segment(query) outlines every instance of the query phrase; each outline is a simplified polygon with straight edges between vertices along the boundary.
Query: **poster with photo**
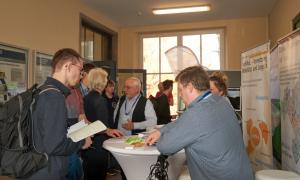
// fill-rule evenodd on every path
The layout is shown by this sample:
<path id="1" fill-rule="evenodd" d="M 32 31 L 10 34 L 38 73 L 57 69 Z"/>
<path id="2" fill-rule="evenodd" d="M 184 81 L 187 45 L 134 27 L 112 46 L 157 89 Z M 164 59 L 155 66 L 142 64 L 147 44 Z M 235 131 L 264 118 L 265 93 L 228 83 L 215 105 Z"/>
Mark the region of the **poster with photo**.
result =
<path id="1" fill-rule="evenodd" d="M 34 79 L 33 83 L 41 84 L 45 81 L 48 76 L 51 76 L 52 72 L 51 64 L 53 56 L 46 53 L 43 53 L 38 51 L 34 51 L 34 65 L 33 69 L 34 73 Z"/>
<path id="2" fill-rule="evenodd" d="M 0 103 L 2 103 L 6 102 L 10 98 L 26 90 L 27 89 L 28 79 L 28 65 L 27 67 L 28 59 L 28 50 L 4 44 L 0 44 Z"/>

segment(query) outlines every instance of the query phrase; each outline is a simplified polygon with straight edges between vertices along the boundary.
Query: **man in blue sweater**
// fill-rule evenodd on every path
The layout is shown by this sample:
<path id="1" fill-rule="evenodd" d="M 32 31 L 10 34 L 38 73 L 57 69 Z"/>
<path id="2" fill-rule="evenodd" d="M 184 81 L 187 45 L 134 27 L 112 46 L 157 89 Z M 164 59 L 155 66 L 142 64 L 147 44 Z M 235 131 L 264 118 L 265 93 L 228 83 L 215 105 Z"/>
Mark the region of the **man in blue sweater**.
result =
<path id="1" fill-rule="evenodd" d="M 185 112 L 181 115 L 177 121 L 169 123 L 162 128 L 150 134 L 146 141 L 147 144 L 151 145 L 157 141 L 157 148 L 162 154 L 171 155 L 185 148 L 185 150 L 189 172 L 192 180 L 196 180 L 203 179 L 208 180 L 212 179 L 235 180 L 252 180 L 253 176 L 249 160 L 245 150 L 241 131 L 237 120 L 234 111 L 223 97 L 212 95 L 209 90 L 209 79 L 207 74 L 201 66 L 193 66 L 185 69 L 177 75 L 176 80 L 178 82 L 179 94 L 186 106 Z"/>

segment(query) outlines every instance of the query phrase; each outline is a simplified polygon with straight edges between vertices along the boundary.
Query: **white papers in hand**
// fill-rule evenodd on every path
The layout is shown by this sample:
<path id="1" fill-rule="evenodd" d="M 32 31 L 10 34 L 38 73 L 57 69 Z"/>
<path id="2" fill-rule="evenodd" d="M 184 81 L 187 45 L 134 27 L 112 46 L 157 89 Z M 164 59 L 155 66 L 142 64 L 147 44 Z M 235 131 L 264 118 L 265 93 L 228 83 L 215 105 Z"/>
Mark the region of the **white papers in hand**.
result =
<path id="1" fill-rule="evenodd" d="M 81 121 L 75 124 L 68 129 L 68 132 L 67 137 L 71 138 L 73 142 L 77 142 L 88 137 L 105 130 L 108 128 L 99 120 L 96 120 L 96 121 L 92 123 L 87 125 L 84 121 Z"/>
<path id="2" fill-rule="evenodd" d="M 85 123 L 85 121 L 81 120 L 83 121 L 79 121 L 79 122 L 75 124 L 70 127 L 69 126 L 68 133 L 69 134 L 82 128 L 88 125 L 89 124 Z"/>

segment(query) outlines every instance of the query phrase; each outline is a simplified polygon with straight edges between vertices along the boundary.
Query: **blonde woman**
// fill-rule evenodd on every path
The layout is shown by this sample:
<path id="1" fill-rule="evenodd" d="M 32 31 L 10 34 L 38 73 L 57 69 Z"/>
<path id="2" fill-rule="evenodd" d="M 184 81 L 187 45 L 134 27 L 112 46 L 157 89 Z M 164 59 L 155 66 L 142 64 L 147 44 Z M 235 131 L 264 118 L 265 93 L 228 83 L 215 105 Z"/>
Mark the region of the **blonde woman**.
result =
<path id="1" fill-rule="evenodd" d="M 215 71 L 215 72 L 211 74 L 209 78 L 210 90 L 212 94 L 220 96 L 223 96 L 229 104 L 229 105 L 233 106 L 232 105 L 229 98 L 228 97 L 228 77 L 223 72 L 219 71 Z"/>
<path id="2" fill-rule="evenodd" d="M 107 72 L 101 68 L 94 68 L 89 72 L 88 77 L 88 85 L 90 92 L 84 98 L 84 108 L 87 119 L 91 122 L 98 120 L 102 121 L 108 127 L 108 116 L 109 116 L 108 112 L 106 99 L 101 95 L 107 83 Z M 116 137 L 122 136 L 121 132 L 115 129 L 107 129 L 106 131 L 98 134 L 94 135 L 93 139 L 93 143 L 89 149 L 84 151 L 82 155 L 83 160 L 84 178 L 85 180 L 106 179 L 106 175 L 108 163 L 108 153 L 105 149 L 101 148 L 104 141 L 110 137 L 107 136 Z"/>
<path id="3" fill-rule="evenodd" d="M 210 88 L 211 93 L 215 95 L 223 96 L 227 96 L 228 94 L 228 78 L 223 72 L 219 71 L 216 71 L 212 73 L 209 78 Z"/>

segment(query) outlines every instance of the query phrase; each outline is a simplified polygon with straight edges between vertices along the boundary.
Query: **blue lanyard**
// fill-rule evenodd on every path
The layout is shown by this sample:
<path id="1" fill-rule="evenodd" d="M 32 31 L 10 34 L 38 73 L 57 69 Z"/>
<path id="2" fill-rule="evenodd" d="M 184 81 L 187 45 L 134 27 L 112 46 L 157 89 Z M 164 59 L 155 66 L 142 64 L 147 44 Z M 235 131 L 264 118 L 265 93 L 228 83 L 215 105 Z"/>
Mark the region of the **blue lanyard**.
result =
<path id="1" fill-rule="evenodd" d="M 128 112 L 127 111 L 127 100 L 126 98 L 125 105 L 125 114 L 126 116 L 129 115 L 135 105 L 139 99 L 141 95 L 139 95 L 134 102 Z"/>
<path id="2" fill-rule="evenodd" d="M 80 84 L 80 89 L 82 93 L 83 96 L 86 96 L 89 92 L 88 88 L 84 88 L 82 84 Z"/>
<path id="3" fill-rule="evenodd" d="M 209 91 L 206 92 L 202 95 L 198 97 L 200 98 L 196 101 L 199 102 L 212 93 Z"/>

